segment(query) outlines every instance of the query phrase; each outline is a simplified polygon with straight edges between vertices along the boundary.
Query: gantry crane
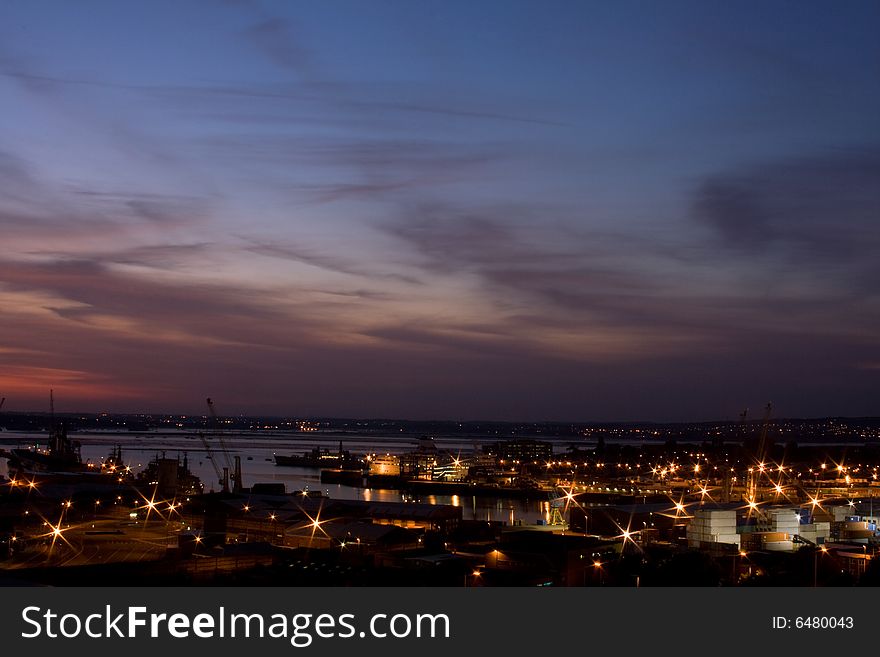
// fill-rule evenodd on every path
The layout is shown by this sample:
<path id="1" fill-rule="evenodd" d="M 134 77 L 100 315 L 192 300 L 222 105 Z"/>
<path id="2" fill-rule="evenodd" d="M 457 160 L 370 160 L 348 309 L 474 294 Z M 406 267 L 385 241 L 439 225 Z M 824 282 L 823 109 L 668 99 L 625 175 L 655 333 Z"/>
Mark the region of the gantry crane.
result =
<path id="1" fill-rule="evenodd" d="M 757 456 L 759 463 L 763 463 L 767 455 L 767 451 L 768 447 L 767 440 L 770 418 L 772 410 L 772 403 L 768 402 L 765 408 L 765 414 L 763 420 L 762 428 L 759 440 L 757 452 Z"/>
<path id="2" fill-rule="evenodd" d="M 757 446 L 755 453 L 755 458 L 758 464 L 751 466 L 748 478 L 747 497 L 749 502 L 757 502 L 757 491 L 763 466 L 767 455 L 768 448 L 767 439 L 769 427 L 769 423 L 772 410 L 772 403 L 768 402 L 765 408 L 765 412 Z"/>
<path id="3" fill-rule="evenodd" d="M 558 497 L 550 500 L 549 505 L 549 516 L 548 525 L 567 525 L 563 514 L 566 498 L 564 497 Z"/>

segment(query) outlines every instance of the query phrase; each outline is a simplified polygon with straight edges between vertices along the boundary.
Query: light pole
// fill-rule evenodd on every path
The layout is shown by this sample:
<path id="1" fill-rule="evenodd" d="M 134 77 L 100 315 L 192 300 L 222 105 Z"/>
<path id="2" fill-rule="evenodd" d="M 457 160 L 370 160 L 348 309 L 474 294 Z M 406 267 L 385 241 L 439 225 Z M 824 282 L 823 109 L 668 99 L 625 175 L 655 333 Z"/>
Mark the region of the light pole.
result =
<path id="1" fill-rule="evenodd" d="M 813 587 L 816 588 L 817 586 L 817 579 L 818 557 L 819 551 L 815 549 L 813 554 L 814 558 L 813 581 Z"/>
<path id="2" fill-rule="evenodd" d="M 828 551 L 826 547 L 822 546 L 818 547 L 814 550 L 814 555 L 813 586 L 814 588 L 818 586 L 818 557 L 820 553 L 824 554 Z"/>

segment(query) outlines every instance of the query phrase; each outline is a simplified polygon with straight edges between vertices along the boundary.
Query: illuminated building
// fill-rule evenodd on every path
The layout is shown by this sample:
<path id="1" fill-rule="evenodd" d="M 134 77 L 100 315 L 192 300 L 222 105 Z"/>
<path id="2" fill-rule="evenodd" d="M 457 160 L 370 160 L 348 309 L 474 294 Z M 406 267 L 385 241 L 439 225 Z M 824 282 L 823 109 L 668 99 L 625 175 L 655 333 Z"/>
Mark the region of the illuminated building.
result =
<path id="1" fill-rule="evenodd" d="M 399 476 L 401 472 L 399 456 L 386 454 L 384 455 L 377 455 L 369 457 L 369 474 L 377 476 Z"/>

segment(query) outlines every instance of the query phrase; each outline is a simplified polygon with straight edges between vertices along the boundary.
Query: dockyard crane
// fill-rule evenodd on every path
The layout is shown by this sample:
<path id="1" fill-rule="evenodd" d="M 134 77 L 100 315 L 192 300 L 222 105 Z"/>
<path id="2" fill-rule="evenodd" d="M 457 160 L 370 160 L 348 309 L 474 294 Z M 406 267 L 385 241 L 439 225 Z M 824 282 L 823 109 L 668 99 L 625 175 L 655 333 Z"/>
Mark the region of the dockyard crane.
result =
<path id="1" fill-rule="evenodd" d="M 217 480 L 220 485 L 223 492 L 228 492 L 228 476 L 224 476 L 214 458 L 210 445 L 204 432 L 202 431 L 198 431 L 198 435 L 206 451 L 206 457 L 211 463 L 217 477 Z"/>
<path id="2" fill-rule="evenodd" d="M 767 454 L 767 440 L 770 418 L 772 410 L 772 403 L 767 402 L 761 430 L 755 455 L 756 460 L 758 464 L 763 464 Z M 747 495 L 750 502 L 756 502 L 757 492 L 761 472 L 759 467 L 753 466 L 748 477 Z"/>
<path id="3" fill-rule="evenodd" d="M 217 416 L 215 407 L 212 397 L 207 397 L 206 402 L 209 413 L 211 423 L 214 427 L 215 434 L 217 437 L 225 462 L 225 473 L 223 479 L 226 481 L 225 488 L 228 492 L 228 480 L 232 479 L 233 492 L 241 492 L 241 481 L 240 462 L 237 456 L 235 466 L 231 461 L 230 456 L 230 452 L 224 440 L 218 417 Z"/>
<path id="4" fill-rule="evenodd" d="M 766 456 L 767 448 L 767 438 L 770 418 L 772 410 L 772 403 L 768 402 L 765 408 L 765 413 L 764 417 L 756 455 L 760 463 L 763 462 Z"/>
<path id="5" fill-rule="evenodd" d="M 213 468 L 222 492 L 229 492 L 229 472 L 228 468 L 221 470 L 214 457 L 213 451 L 206 435 L 205 431 L 198 431 L 198 435 L 206 451 L 206 458 L 210 461 Z M 210 398 L 208 400 L 209 410 L 213 410 Z M 212 413 L 208 420 L 210 424 L 212 417 L 216 417 Z"/>

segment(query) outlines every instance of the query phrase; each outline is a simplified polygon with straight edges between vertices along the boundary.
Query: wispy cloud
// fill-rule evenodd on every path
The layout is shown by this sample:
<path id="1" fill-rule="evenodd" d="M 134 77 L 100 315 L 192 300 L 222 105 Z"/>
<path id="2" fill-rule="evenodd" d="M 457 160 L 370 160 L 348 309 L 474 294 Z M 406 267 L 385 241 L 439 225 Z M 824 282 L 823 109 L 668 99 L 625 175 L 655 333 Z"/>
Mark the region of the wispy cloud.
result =
<path id="1" fill-rule="evenodd" d="M 842 340 L 869 331 L 877 309 L 851 307 L 849 293 L 834 286 L 795 293 L 803 278 L 757 290 L 725 276 L 707 276 L 713 267 L 740 256 L 737 250 L 719 261 L 713 235 L 705 242 L 687 246 L 691 257 L 682 260 L 676 249 L 666 250 L 648 240 L 641 241 L 560 229 L 549 222 L 533 223 L 529 209 L 494 207 L 470 210 L 436 204 L 402 211 L 396 220 L 382 224 L 382 229 L 408 247 L 399 256 L 434 277 L 470 277 L 480 285 L 487 310 L 500 322 L 528 329 L 535 345 L 567 343 L 570 351 L 588 356 L 606 347 L 607 353 L 642 355 L 646 346 L 651 353 L 717 353 L 736 332 L 746 329 L 772 342 L 787 334 L 837 335 Z M 853 245 L 841 266 L 864 272 L 875 266 L 871 246 L 877 224 L 871 219 L 875 193 L 868 183 L 872 174 L 857 166 L 857 177 L 862 194 L 857 201 L 853 188 L 829 182 L 814 193 L 843 197 L 854 203 L 853 213 L 827 215 L 828 223 L 845 215 L 865 244 Z M 743 222 L 772 222 L 784 237 L 757 238 L 756 250 L 785 248 L 790 244 L 823 248 L 809 221 L 824 222 L 826 215 L 814 207 L 815 215 L 805 216 L 793 207 L 788 215 L 765 210 L 742 214 Z M 782 188 L 804 192 L 815 174 L 822 177 L 831 173 L 822 166 L 797 184 L 788 179 Z M 728 208 L 716 195 L 712 219 L 728 229 L 724 221 Z M 754 263 L 766 278 L 778 275 L 777 262 Z M 846 209 L 848 203 L 823 199 L 821 204 Z M 851 318 L 846 326 L 832 320 L 842 312 Z M 858 263 L 851 258 L 855 248 L 863 255 Z M 797 266 L 810 269 L 809 262 Z"/>
<path id="2" fill-rule="evenodd" d="M 727 258 L 763 263 L 760 267 L 774 276 L 774 287 L 788 279 L 827 288 L 831 285 L 843 299 L 853 294 L 876 293 L 880 272 L 880 220 L 880 150 L 871 145 L 859 148 L 848 148 L 756 165 L 750 168 L 710 177 L 697 190 L 694 206 L 694 216 L 700 225 L 710 230 L 716 252 L 726 253 Z"/>
<path id="3" fill-rule="evenodd" d="M 260 20 L 256 23 L 245 29 L 244 34 L 247 39 L 270 57 L 275 63 L 284 68 L 306 77 L 311 75 L 314 57 L 310 49 L 303 45 L 292 24 L 289 20 L 276 16 L 271 16 Z"/>
<path id="4" fill-rule="evenodd" d="M 263 256 L 302 263 L 332 272 L 367 279 L 389 279 L 408 284 L 418 285 L 423 283 L 417 278 L 398 273 L 377 271 L 364 265 L 362 259 L 345 258 L 340 255 L 330 254 L 314 249 L 291 243 L 276 243 L 264 242 L 244 236 L 239 236 L 246 244 L 245 251 Z"/>
<path id="5" fill-rule="evenodd" d="M 637 397 L 653 409 L 719 407 L 719 400 L 780 391 L 801 405 L 876 389 L 880 223 L 880 157 L 873 133 L 877 92 L 869 83 L 874 43 L 846 12 L 825 12 L 827 35 L 796 25 L 780 37 L 771 20 L 744 35 L 728 27 L 742 12 L 654 12 L 647 24 L 618 19 L 614 11 L 513 12 L 501 22 L 482 10 L 462 21 L 459 8 L 438 7 L 429 25 L 416 13 L 377 8 L 340 15 L 319 5 L 302 12 L 284 4 L 244 0 L 214 4 L 210 22 L 197 7 L 176 7 L 141 18 L 114 9 L 84 20 L 74 11 L 61 31 L 24 5 L 2 10 L 25 20 L 25 32 L 3 20 L 0 64 L 5 122 L 0 127 L 0 368 L 38 399 L 52 381 L 113 399 L 113 387 L 180 408 L 205 390 L 242 401 L 242 409 L 343 413 L 526 415 L 625 415 L 627 400 Z M 157 26 L 162 26 L 163 48 L 153 49 Z M 858 45 L 828 43 L 840 33 Z M 701 36 L 681 41 L 682 29 Z"/>
<path id="6" fill-rule="evenodd" d="M 123 383 L 98 374 L 93 371 L 67 369 L 48 367 L 18 366 L 4 366 L 0 372 L 0 389 L 14 390 L 18 396 L 25 395 L 32 398 L 45 398 L 49 390 L 53 389 L 60 399 L 66 397 L 65 403 L 69 405 L 73 401 L 82 404 L 89 404 L 92 399 L 101 398 L 117 400 L 124 399 L 136 399 L 143 396 L 143 391 L 137 390 Z"/>
<path id="7" fill-rule="evenodd" d="M 8 289 L 21 293 L 40 292 L 66 301 L 65 307 L 49 308 L 62 318 L 116 334 L 121 338 L 132 337 L 142 340 L 161 342 L 167 339 L 196 346 L 208 342 L 263 344 L 287 344 L 280 336 L 290 333 L 273 331 L 271 327 L 280 325 L 290 317 L 273 303 L 268 294 L 254 294 L 253 290 L 192 282 L 166 282 L 134 275 L 117 269 L 100 260 L 67 260 L 42 262 L 0 261 L 0 279 Z M 299 325 L 304 331 L 309 323 L 302 317 Z M 255 330 L 239 332 L 250 324 Z"/>
<path id="8" fill-rule="evenodd" d="M 62 244 L 68 249 L 105 240 L 113 236 L 136 240 L 137 236 L 155 232 L 157 236 L 163 231 L 199 223 L 206 219 L 208 208 L 205 199 L 144 192 L 125 193 L 108 193 L 79 185 L 59 184 L 54 181 L 42 179 L 16 158 L 0 153 L 0 225 L 3 229 L 8 253 L 13 250 L 49 249 Z"/>
<path id="9" fill-rule="evenodd" d="M 757 165 L 752 168 L 711 177 L 698 189 L 695 207 L 697 218 L 717 232 L 721 244 L 760 253 L 766 251 L 785 252 L 792 257 L 807 257 L 820 260 L 859 257 L 876 254 L 880 242 L 880 148 L 861 147 Z"/>

